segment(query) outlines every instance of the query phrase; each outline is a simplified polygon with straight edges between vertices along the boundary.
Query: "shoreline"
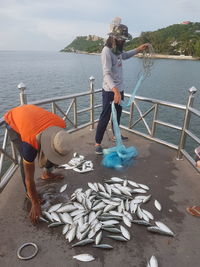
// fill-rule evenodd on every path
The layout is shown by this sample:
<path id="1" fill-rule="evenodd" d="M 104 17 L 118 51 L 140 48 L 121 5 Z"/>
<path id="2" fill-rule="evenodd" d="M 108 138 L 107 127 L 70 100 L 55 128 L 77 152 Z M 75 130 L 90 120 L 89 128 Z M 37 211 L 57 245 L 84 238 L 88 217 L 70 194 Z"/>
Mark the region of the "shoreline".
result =
<path id="1" fill-rule="evenodd" d="M 158 54 L 153 54 L 149 57 L 157 59 L 167 59 L 184 60 L 193 60 L 195 61 L 200 60 L 200 57 L 194 58 L 196 57 L 181 55 L 174 55 Z M 80 54 L 95 55 L 99 55 L 102 53 L 98 53 L 94 52 L 90 53 L 82 51 L 75 52 L 59 51 L 62 52 L 69 53 Z M 134 55 L 134 57 L 143 58 L 143 54 L 139 53 L 140 54 Z"/>
<path id="2" fill-rule="evenodd" d="M 199 56 L 198 58 L 191 57 L 193 56 L 178 55 L 174 55 L 158 54 L 153 54 L 152 53 L 151 58 L 164 59 L 169 59 L 184 60 L 200 60 Z M 135 57 L 139 57 L 142 58 L 143 56 L 143 54 L 142 54 L 138 53 L 140 54 L 135 55 Z"/>

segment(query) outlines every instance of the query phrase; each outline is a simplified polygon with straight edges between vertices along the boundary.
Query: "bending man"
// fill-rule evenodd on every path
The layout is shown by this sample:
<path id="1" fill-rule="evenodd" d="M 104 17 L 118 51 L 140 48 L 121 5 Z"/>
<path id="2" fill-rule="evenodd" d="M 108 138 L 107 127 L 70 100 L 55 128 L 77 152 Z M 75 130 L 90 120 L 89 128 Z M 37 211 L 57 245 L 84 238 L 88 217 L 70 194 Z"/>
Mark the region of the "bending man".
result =
<path id="1" fill-rule="evenodd" d="M 63 164 L 68 162 L 70 158 L 72 150 L 71 145 L 71 137 L 64 129 L 66 126 L 65 122 L 57 115 L 37 106 L 31 105 L 24 105 L 12 109 L 6 113 L 4 117 L 10 137 L 21 156 L 23 160 L 21 164 L 21 170 L 23 182 L 27 193 L 27 195 L 31 202 L 30 218 L 33 223 L 37 223 L 41 214 L 40 201 L 36 188 L 34 180 L 35 166 L 35 160 L 38 154 L 39 166 L 45 168 L 41 177 L 42 179 L 63 178 L 62 176 L 51 172 L 52 167 L 58 165 Z"/>

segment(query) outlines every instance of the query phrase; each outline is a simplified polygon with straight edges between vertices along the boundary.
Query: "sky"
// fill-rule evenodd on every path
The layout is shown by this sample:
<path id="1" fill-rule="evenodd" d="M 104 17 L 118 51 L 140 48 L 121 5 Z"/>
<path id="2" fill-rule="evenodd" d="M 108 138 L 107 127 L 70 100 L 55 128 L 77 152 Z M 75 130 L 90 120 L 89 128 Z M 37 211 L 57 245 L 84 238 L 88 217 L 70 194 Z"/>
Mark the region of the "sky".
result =
<path id="1" fill-rule="evenodd" d="M 0 0 L 0 50 L 39 50 L 58 51 L 62 49 L 72 42 L 78 36 L 95 35 L 106 38 L 109 31 L 109 26 L 114 17 L 121 17 L 123 24 L 127 25 L 129 29 L 129 33 L 135 37 L 139 36 L 141 32 L 154 31 L 184 21 L 200 22 L 200 0 L 145 0 L 141 1 L 131 0 Z"/>

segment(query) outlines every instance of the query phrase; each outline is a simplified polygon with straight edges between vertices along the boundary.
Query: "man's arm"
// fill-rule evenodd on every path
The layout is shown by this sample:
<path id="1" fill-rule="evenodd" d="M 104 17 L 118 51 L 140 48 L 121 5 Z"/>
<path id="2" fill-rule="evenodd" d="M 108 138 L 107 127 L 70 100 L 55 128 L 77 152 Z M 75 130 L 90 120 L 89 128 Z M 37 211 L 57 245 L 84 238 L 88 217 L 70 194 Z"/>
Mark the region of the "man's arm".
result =
<path id="1" fill-rule="evenodd" d="M 25 185 L 26 183 L 28 197 L 30 198 L 32 206 L 31 205 L 31 209 L 29 215 L 30 218 L 33 223 L 37 223 L 39 221 L 39 217 L 41 214 L 41 210 L 38 195 L 36 189 L 34 178 L 35 169 L 35 165 L 34 162 L 28 163 L 30 162 L 23 161 L 24 168 L 25 174 Z"/>

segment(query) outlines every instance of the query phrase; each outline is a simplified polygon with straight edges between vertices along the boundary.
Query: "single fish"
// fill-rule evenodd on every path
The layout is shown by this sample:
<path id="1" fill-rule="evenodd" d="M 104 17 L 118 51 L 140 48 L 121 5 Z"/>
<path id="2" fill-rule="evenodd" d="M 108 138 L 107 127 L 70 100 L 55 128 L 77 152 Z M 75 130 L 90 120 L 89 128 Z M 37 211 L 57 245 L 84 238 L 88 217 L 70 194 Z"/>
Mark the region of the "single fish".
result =
<path id="1" fill-rule="evenodd" d="M 118 235 L 110 235 L 106 236 L 108 237 L 115 240 L 120 241 L 129 241 L 127 239 L 122 236 Z"/>
<path id="2" fill-rule="evenodd" d="M 137 189 L 133 189 L 132 192 L 133 193 L 147 193 L 147 191 L 141 188 L 135 188 Z"/>
<path id="3" fill-rule="evenodd" d="M 83 262 L 89 262 L 95 260 L 95 259 L 92 255 L 88 254 L 81 254 L 73 256 L 73 258 Z"/>
<path id="4" fill-rule="evenodd" d="M 123 216 L 123 220 L 124 224 L 128 226 L 129 227 L 131 227 L 131 221 L 130 220 L 127 216 Z"/>
<path id="5" fill-rule="evenodd" d="M 49 228 L 54 227 L 60 226 L 64 224 L 61 222 L 54 222 L 48 225 Z"/>
<path id="6" fill-rule="evenodd" d="M 62 205 L 62 203 L 58 203 L 60 204 L 56 204 L 50 207 L 48 211 L 50 213 L 57 211 Z"/>
<path id="7" fill-rule="evenodd" d="M 148 222 L 144 220 L 133 220 L 132 222 L 136 224 L 147 226 L 151 226 L 151 223 Z"/>
<path id="8" fill-rule="evenodd" d="M 67 204 L 63 206 L 58 209 L 57 212 L 71 212 L 77 209 L 76 208 L 73 204 Z"/>
<path id="9" fill-rule="evenodd" d="M 115 182 L 123 182 L 124 180 L 120 178 L 116 177 L 112 177 L 111 180 Z"/>
<path id="10" fill-rule="evenodd" d="M 157 233 L 163 235 L 161 234 L 165 235 L 172 236 L 174 237 L 174 233 L 167 231 L 164 230 L 158 227 L 154 226 L 149 226 L 151 227 L 147 227 L 147 230 L 151 232 Z"/>
<path id="11" fill-rule="evenodd" d="M 52 217 L 52 218 L 54 221 L 61 222 L 61 220 L 59 216 L 56 212 L 52 212 L 50 213 Z"/>
<path id="12" fill-rule="evenodd" d="M 163 223 L 159 221 L 155 221 L 155 223 L 158 227 L 164 231 L 169 232 L 171 232 L 172 235 L 175 235 L 168 226 L 167 226 Z"/>
<path id="13" fill-rule="evenodd" d="M 93 247 L 105 249 L 112 249 L 113 247 L 111 245 L 107 244 L 100 244 L 96 245 L 93 245 Z"/>
<path id="14" fill-rule="evenodd" d="M 83 246 L 94 242 L 94 240 L 92 239 L 85 239 L 83 240 L 82 240 L 72 245 L 72 247 L 81 246 Z"/>
<path id="15" fill-rule="evenodd" d="M 100 232 L 99 233 L 96 237 L 95 240 L 95 244 L 98 245 L 99 245 L 100 241 L 101 243 L 102 235 L 102 231 Z"/>
<path id="16" fill-rule="evenodd" d="M 115 220 L 110 220 L 106 221 L 103 221 L 102 224 L 105 225 L 112 225 L 119 224 L 119 221 Z"/>
<path id="17" fill-rule="evenodd" d="M 106 227 L 102 226 L 102 230 L 113 233 L 121 233 L 121 230 L 117 228 L 113 227 L 112 228 L 110 227 Z"/>
<path id="18" fill-rule="evenodd" d="M 150 189 L 147 185 L 141 184 L 138 183 L 139 187 L 144 188 L 142 189 L 149 190 Z"/>
<path id="19" fill-rule="evenodd" d="M 69 229 L 69 224 L 67 224 L 63 227 L 63 231 L 62 232 L 64 236 L 68 231 Z"/>
<path id="20" fill-rule="evenodd" d="M 160 203 L 158 202 L 160 201 L 155 200 L 154 203 L 155 206 L 160 212 L 162 208 Z"/>
<path id="21" fill-rule="evenodd" d="M 149 266 L 152 267 L 158 267 L 158 262 L 155 256 L 153 254 L 149 262 Z"/>
<path id="22" fill-rule="evenodd" d="M 122 235 L 127 239 L 130 240 L 130 234 L 128 230 L 123 226 L 121 225 L 120 227 Z"/>
<path id="23" fill-rule="evenodd" d="M 128 179 L 128 183 L 134 187 L 137 187 L 138 189 L 139 186 L 136 182 L 129 180 Z"/>
<path id="24" fill-rule="evenodd" d="M 67 184 L 63 185 L 60 189 L 60 193 L 64 192 L 66 190 L 67 186 Z"/>

